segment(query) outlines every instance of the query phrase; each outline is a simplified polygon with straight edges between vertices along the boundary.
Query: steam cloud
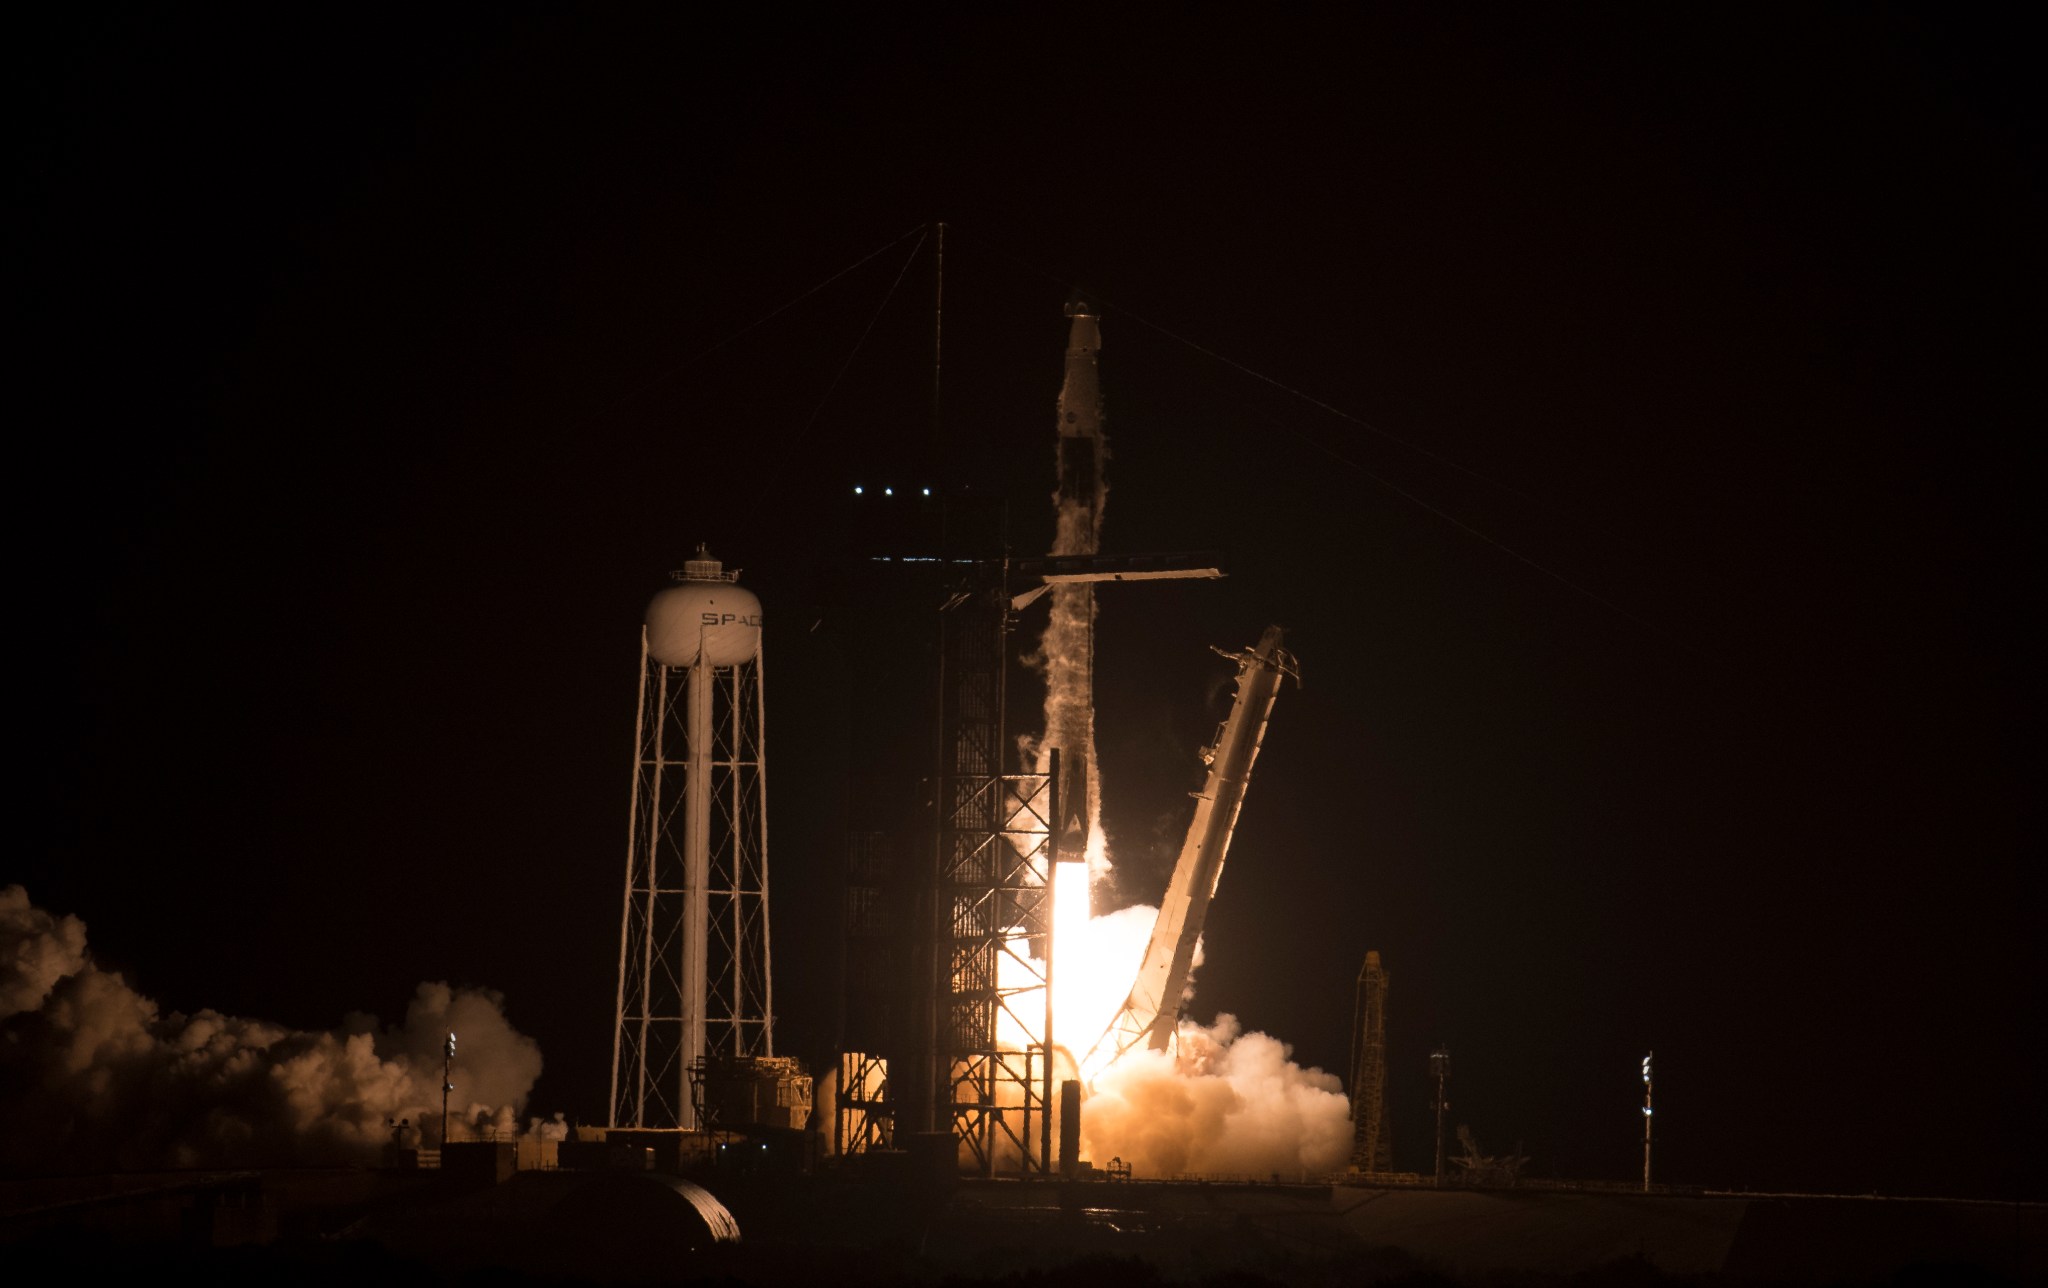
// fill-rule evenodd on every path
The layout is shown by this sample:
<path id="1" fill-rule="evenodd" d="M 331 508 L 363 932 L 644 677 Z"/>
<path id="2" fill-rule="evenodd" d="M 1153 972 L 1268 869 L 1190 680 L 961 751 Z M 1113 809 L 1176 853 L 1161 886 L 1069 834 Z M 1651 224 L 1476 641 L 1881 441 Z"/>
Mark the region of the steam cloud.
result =
<path id="1" fill-rule="evenodd" d="M 543 1063 L 537 1044 L 511 1027 L 495 991 L 421 983 L 399 1027 L 384 1027 L 372 1016 L 352 1013 L 335 1032 L 307 1032 L 215 1012 L 169 1013 L 90 959 L 83 922 L 34 907 L 22 886 L 0 888 L 0 1170 L 15 1173 L 155 1168 L 375 1162 L 392 1136 L 389 1120 L 412 1119 L 430 1144 L 439 1143 L 443 1040 L 451 1030 L 460 1035 L 451 1079 L 457 1090 L 450 1136 L 511 1135 Z"/>
<path id="2" fill-rule="evenodd" d="M 1336 1076 L 1293 1063 L 1289 1046 L 1261 1032 L 1244 1033 L 1235 1017 L 1222 1013 L 1211 1027 L 1184 1021 L 1178 1030 L 1178 1055 L 1140 1048 L 1127 1053 L 1096 1079 L 1081 1120 L 1084 1153 L 1099 1166 L 1119 1157 L 1141 1176 L 1169 1177 L 1184 1174 L 1295 1178 L 1340 1170 L 1348 1157 L 1352 1136 L 1348 1101 Z"/>
<path id="3" fill-rule="evenodd" d="M 1210 1026 L 1182 1020 L 1173 1054 L 1136 1046 L 1091 1079 L 1082 1118 L 1083 1153 L 1099 1167 L 1120 1159 L 1138 1176 L 1169 1177 L 1181 1175 L 1301 1178 L 1339 1171 L 1348 1159 L 1353 1133 L 1348 1101 L 1338 1077 L 1294 1063 L 1288 1046 L 1263 1032 L 1245 1032 L 1235 1017 L 1224 1013 Z M 1085 1053 L 1123 1001 L 1123 989 L 1135 974 L 1158 915 L 1156 908 L 1136 904 L 1079 924 L 1055 922 L 1061 951 L 1086 965 L 1056 994 L 1058 1012 L 1072 1028 L 1064 1050 Z M 1203 944 L 1197 940 L 1194 964 L 1201 965 Z"/>

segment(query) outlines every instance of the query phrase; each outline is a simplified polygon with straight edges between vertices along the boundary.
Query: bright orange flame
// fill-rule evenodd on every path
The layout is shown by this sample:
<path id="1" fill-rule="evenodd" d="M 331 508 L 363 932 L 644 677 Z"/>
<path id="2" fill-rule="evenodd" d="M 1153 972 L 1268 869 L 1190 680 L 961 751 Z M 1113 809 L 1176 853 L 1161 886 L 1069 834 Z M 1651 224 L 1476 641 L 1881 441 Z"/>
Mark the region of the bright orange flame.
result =
<path id="1" fill-rule="evenodd" d="M 1053 1043 L 1064 1067 L 1080 1067 L 1128 997 L 1157 915 L 1155 907 L 1134 906 L 1098 917 L 1092 917 L 1090 864 L 1079 861 L 1059 863 L 1054 877 L 1052 914 L 1054 1018 Z M 1036 982 L 1028 937 L 1014 933 L 999 967 L 1001 985 L 1012 996 L 999 1022 L 999 1042 L 1017 1051 L 1040 1045 L 1042 1032 L 1043 991 L 1029 987 Z M 1100 1059 L 1080 1068 L 1081 1077 L 1092 1080 L 1104 1061 Z"/>
<path id="2" fill-rule="evenodd" d="M 1078 1060 L 1095 1035 L 1087 1032 L 1090 964 L 1086 957 L 1086 943 L 1091 915 L 1089 863 L 1084 861 L 1057 863 L 1054 880 L 1053 924 L 1054 952 L 1054 1044 L 1068 1048 Z"/>

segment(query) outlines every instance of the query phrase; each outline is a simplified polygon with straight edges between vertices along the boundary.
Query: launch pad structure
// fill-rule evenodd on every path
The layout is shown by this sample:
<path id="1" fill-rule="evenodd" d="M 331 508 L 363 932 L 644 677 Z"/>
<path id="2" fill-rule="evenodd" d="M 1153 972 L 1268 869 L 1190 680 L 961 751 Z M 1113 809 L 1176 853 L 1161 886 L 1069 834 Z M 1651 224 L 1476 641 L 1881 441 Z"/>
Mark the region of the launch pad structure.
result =
<path id="1" fill-rule="evenodd" d="M 848 942 L 832 1139 L 835 1153 L 850 1154 L 905 1148 L 917 1138 L 951 1134 L 965 1171 L 1046 1175 L 1054 1169 L 1055 1059 L 1073 1076 L 1074 1058 L 1059 1053 L 1095 1035 L 1059 1032 L 1050 1002 L 1056 959 L 1050 920 L 1059 863 L 1080 858 L 1086 832 L 1063 832 L 1056 820 L 1086 821 L 1067 795 L 1087 779 L 1069 769 L 1066 748 L 1054 747 L 1042 771 L 1021 768 L 1007 711 L 1019 613 L 1050 592 L 1108 582 L 1220 578 L 1212 553 L 960 559 L 938 609 L 937 757 L 931 811 L 924 824 L 888 826 L 870 801 L 858 802 L 848 840 L 843 930 Z M 907 1014 L 899 1014 L 891 980 L 913 977 Z M 910 962 L 898 956 L 908 939 Z"/>
<path id="2" fill-rule="evenodd" d="M 1135 1045 L 1170 1047 L 1192 961 L 1271 707 L 1283 676 L 1298 674 L 1275 626 L 1249 651 L 1226 655 L 1239 665 L 1237 698 L 1206 759 L 1211 769 L 1130 1000 L 1106 1033 L 1062 1030 L 1053 1002 L 1059 959 L 1052 913 L 1061 864 L 1092 857 L 1099 812 L 1093 737 L 1095 586 L 1102 582 L 1221 577 L 1210 555 L 1101 555 L 1105 447 L 1098 364 L 1101 337 L 1097 309 L 1078 296 L 1069 302 L 1065 375 L 1057 407 L 1058 459 L 1054 548 L 1043 558 L 1020 558 L 983 549 L 961 557 L 949 550 L 905 562 L 951 570 L 938 618 L 940 670 L 926 840 L 857 820 L 850 826 L 844 930 L 847 948 L 832 1137 L 842 1155 L 915 1147 L 975 1175 L 1048 1176 L 1077 1160 L 1053 1156 L 1056 1118 L 1064 1154 L 1078 1150 L 1075 1126 L 1058 1107 L 1080 1102 L 1056 1083 L 1080 1083 Z M 1051 600 L 1041 645 L 1049 693 L 1038 762 L 1022 766 L 1006 723 L 1016 615 L 1042 597 Z M 909 1005 L 890 1022 L 887 979 L 911 978 Z M 895 942 L 911 940 L 910 962 L 891 958 Z M 890 914 L 908 904 L 907 926 Z"/>
<path id="3" fill-rule="evenodd" d="M 1061 860 L 1085 859 L 1098 846 L 1093 739 L 1094 588 L 1101 582 L 1221 577 L 1211 555 L 1101 555 L 1098 546 L 1104 492 L 1096 310 L 1079 298 L 1069 303 L 1070 334 L 1059 411 L 1057 535 L 1050 555 L 1014 558 L 1001 531 L 968 538 L 966 516 L 930 551 L 903 560 L 934 572 L 938 671 L 924 808 L 874 827 L 850 817 L 844 979 L 831 1131 L 835 1153 L 914 1152 L 933 1167 L 976 1175 L 1053 1176 L 1058 1107 L 1080 1102 L 1058 1084 L 1093 1076 L 1084 1057 L 1100 1047 L 1109 1062 L 1138 1041 L 1165 1050 L 1172 1040 L 1194 950 L 1281 677 L 1296 673 L 1276 627 L 1241 654 L 1235 705 L 1208 754 L 1211 769 L 1131 1000 L 1108 1035 L 1060 1029 L 1053 998 L 1058 958 L 1053 912 Z M 647 610 L 615 1013 L 610 1131 L 675 1133 L 804 1126 L 811 1107 L 809 1078 L 774 1051 L 770 974 L 760 603 L 701 548 Z M 1007 712 L 1019 614 L 1043 596 L 1051 600 L 1041 647 L 1047 676 L 1046 720 L 1035 763 L 1028 764 Z M 1065 1155 L 1079 1152 L 1072 1112 L 1057 1132 Z"/>
<path id="4" fill-rule="evenodd" d="M 1220 577 L 1208 556 L 1103 557 L 1099 552 L 1105 449 L 1097 363 L 1100 335 L 1096 308 L 1078 297 L 1070 301 L 1065 374 L 1057 408 L 1058 478 L 1054 547 L 1046 558 L 1014 559 L 1000 530 L 964 558 L 947 549 L 913 562 L 952 570 L 938 614 L 939 665 L 934 756 L 926 843 L 856 821 L 850 832 L 846 912 L 846 1000 L 842 1011 L 833 1136 L 837 1152 L 858 1153 L 949 1140 L 959 1167 L 977 1175 L 1054 1173 L 1055 1058 L 1094 1035 L 1075 1034 L 1062 1043 L 1053 1001 L 1057 959 L 1052 912 L 1060 859 L 1086 859 L 1095 822 L 1093 744 L 1094 585 L 1104 581 Z M 1039 763 L 1022 766 L 1006 724 L 1016 615 L 1043 596 L 1051 599 L 1042 647 L 1050 686 L 1063 686 L 1064 702 L 1049 701 Z M 887 1005 L 885 978 L 907 967 L 913 998 L 895 1024 L 859 1014 L 862 1006 Z M 890 961 L 889 905 L 910 902 L 911 962 Z M 1065 1073 L 1077 1077 L 1079 1062 L 1067 1054 Z"/>
<path id="5" fill-rule="evenodd" d="M 1239 664 L 1237 698 L 1206 759 L 1211 768 L 1131 999 L 1107 1032 L 1073 1031 L 1054 1013 L 1054 977 L 1061 968 L 1051 912 L 1062 865 L 1089 858 L 1098 823 L 1093 745 L 1094 587 L 1103 582 L 1221 577 L 1212 555 L 1101 555 L 1104 444 L 1097 362 L 1101 330 L 1092 305 L 1070 300 L 1066 373 L 1058 405 L 1058 482 L 1054 550 L 1043 558 L 987 553 L 907 560 L 951 571 L 940 608 L 934 767 L 924 839 L 857 821 L 850 827 L 844 932 L 848 946 L 832 1132 L 835 1151 L 846 1155 L 913 1147 L 976 1175 L 1048 1176 L 1077 1162 L 1053 1151 L 1056 1118 L 1064 1155 L 1079 1150 L 1069 1110 L 1080 1098 L 1055 1086 L 1089 1077 L 1134 1045 L 1169 1048 L 1198 940 L 1275 696 L 1283 676 L 1299 674 L 1275 626 L 1251 650 L 1223 654 Z M 1024 767 L 1006 720 L 1017 615 L 1042 597 L 1051 599 L 1041 646 L 1049 693 L 1039 761 Z M 890 974 L 912 979 L 910 1004 L 893 1024 L 862 1012 L 887 1007 Z M 891 908 L 911 907 L 901 936 L 891 935 Z M 903 937 L 913 943 L 908 964 L 890 956 Z"/>
<path id="6" fill-rule="evenodd" d="M 1015 748 L 1004 717 L 1016 611 L 1044 591 L 1126 579 L 1213 578 L 1221 574 L 1205 556 L 1093 556 L 981 560 L 941 609 L 940 763 L 936 796 L 934 920 L 926 995 L 932 999 L 923 1059 L 905 1107 L 933 1133 L 951 1133 L 963 1167 L 977 1174 L 1053 1175 L 1056 1062 L 1064 1059 L 1066 1077 L 1083 1076 L 1082 1051 L 1096 1034 L 1060 1030 L 1052 1001 L 1059 959 L 1051 916 L 1059 865 L 1070 858 L 1068 835 L 1085 838 L 1086 813 L 1066 799 L 1069 790 L 1084 790 L 1088 778 L 1066 767 L 1067 748 L 1053 746 L 1042 773 L 1004 768 Z M 1169 921 L 1181 984 L 1248 777 L 1282 665 L 1275 627 L 1241 670 L 1240 691 L 1191 827 L 1189 849 L 1213 857 L 1213 865 L 1195 864 L 1204 884 L 1198 909 Z M 1171 1008 L 1153 1007 L 1147 1017 L 1170 1032 L 1178 1017 L 1178 988 Z M 872 1131 L 873 1105 L 863 1105 L 860 1126 L 840 1140 Z M 1271 672 L 1271 686 L 1243 679 Z M 1039 586 L 1013 595 L 1022 581 Z M 925 1084 L 939 1093 L 927 1102 Z"/>
<path id="7" fill-rule="evenodd" d="M 990 1177 L 1010 1157 L 1021 1174 L 1049 1174 L 1052 1168 L 1052 894 L 1056 855 L 1052 823 L 1059 806 L 1054 776 L 1005 771 L 1009 747 L 1005 715 L 1011 611 L 1006 561 L 983 565 L 941 612 L 940 736 L 943 758 L 936 801 L 937 941 L 940 976 L 934 1016 L 939 1057 L 933 1073 L 943 1098 L 932 1129 L 951 1132 L 966 1167 Z"/>

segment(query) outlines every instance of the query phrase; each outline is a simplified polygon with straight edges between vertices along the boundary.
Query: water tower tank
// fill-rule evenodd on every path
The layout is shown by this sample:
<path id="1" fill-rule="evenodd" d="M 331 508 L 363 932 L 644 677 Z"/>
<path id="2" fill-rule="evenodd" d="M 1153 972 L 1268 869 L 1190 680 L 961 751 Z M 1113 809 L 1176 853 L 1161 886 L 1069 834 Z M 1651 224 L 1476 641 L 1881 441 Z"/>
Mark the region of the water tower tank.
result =
<path id="1" fill-rule="evenodd" d="M 758 598 L 734 582 L 738 572 L 728 573 L 700 544 L 696 556 L 673 575 L 677 583 L 655 595 L 645 616 L 649 656 L 668 667 L 689 667 L 701 660 L 711 666 L 731 666 L 753 659 L 759 651 L 762 614 Z"/>

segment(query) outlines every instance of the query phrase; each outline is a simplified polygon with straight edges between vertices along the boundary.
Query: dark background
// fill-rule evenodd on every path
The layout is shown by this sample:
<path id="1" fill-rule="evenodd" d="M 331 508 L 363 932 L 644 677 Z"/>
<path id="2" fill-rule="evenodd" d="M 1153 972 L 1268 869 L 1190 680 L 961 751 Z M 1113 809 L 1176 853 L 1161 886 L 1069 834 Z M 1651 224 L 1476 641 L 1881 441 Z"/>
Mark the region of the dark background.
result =
<path id="1" fill-rule="evenodd" d="M 741 568 L 765 601 L 782 1046 L 816 1059 L 826 1043 L 837 814 L 854 746 L 821 570 L 863 522 L 848 491 L 929 464 L 931 244 L 905 231 L 947 219 L 945 443 L 952 468 L 1009 494 L 1018 549 L 1049 541 L 1053 424 L 1070 287 L 1102 297 L 1113 550 L 1224 549 L 1230 580 L 1103 593 L 1099 722 L 1109 825 L 1126 898 L 1157 898 L 1229 685 L 1207 644 L 1241 647 L 1284 622 L 1307 681 L 1281 698 L 1212 919 L 1195 1012 L 1229 1011 L 1341 1074 L 1362 952 L 1389 961 L 1396 1166 L 1428 1167 L 1427 1050 L 1454 1052 L 1453 1119 L 1547 1175 L 1626 1179 L 1639 1166 L 1638 1059 L 1657 1050 L 1661 1179 L 1762 1188 L 2042 1197 L 2039 890 L 2022 859 L 2025 784 L 2040 780 L 2034 489 L 2042 272 L 2037 76 L 2018 22 L 1883 5 L 1730 15 L 1656 7 L 1257 16 L 1238 6 L 1139 16 L 1038 8 L 991 16 L 665 17 L 565 9 L 104 11 L 19 27 L 10 43 L 15 565 L 25 831 L 0 876 L 89 924 L 97 955 L 161 1001 L 326 1028 L 356 1007 L 394 1015 L 423 977 L 493 985 L 548 1059 L 534 1108 L 598 1120 L 604 1111 L 639 610 L 698 540 Z M 884 245 L 855 272 L 707 354 L 769 312 Z M 916 658 L 857 683 L 923 685 Z"/>

